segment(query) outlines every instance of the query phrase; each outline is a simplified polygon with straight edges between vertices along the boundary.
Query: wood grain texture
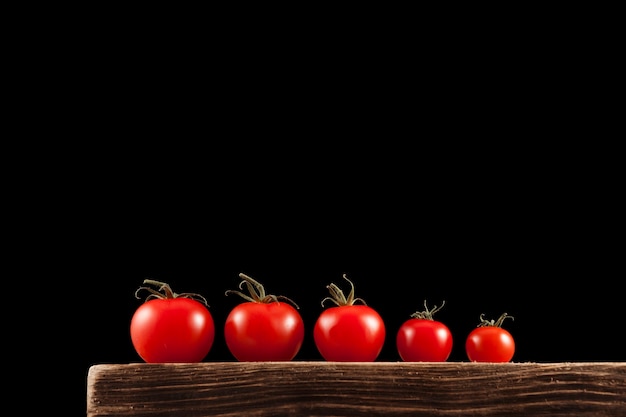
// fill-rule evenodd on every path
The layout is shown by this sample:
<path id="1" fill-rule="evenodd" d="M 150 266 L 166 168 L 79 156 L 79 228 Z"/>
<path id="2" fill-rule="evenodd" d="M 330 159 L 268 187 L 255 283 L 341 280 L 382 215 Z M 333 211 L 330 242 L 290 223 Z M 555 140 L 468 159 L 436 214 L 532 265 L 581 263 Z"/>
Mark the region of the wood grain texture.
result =
<path id="1" fill-rule="evenodd" d="M 626 416 L 626 363 L 587 362 L 583 363 L 515 363 L 493 364 L 462 362 L 429 363 L 385 362 L 360 363 L 315 361 L 311 362 L 226 362 L 186 364 L 104 364 L 90 366 L 87 378 L 87 416 L 152 416 L 156 417 L 243 416 L 296 416 L 300 417 L 365 416 L 534 416 L 608 416 L 615 417 Z"/>

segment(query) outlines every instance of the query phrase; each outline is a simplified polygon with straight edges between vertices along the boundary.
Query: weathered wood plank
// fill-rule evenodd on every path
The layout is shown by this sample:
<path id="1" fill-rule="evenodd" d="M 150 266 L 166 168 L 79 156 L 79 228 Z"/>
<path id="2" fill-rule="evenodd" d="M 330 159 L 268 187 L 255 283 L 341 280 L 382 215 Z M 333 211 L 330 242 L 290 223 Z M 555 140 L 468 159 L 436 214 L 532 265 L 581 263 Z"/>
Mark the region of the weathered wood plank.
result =
<path id="1" fill-rule="evenodd" d="M 360 363 L 315 361 L 311 362 L 226 362 L 186 364 L 111 364 L 94 365 L 89 369 L 87 381 L 87 416 L 149 416 L 158 417 L 243 416 L 295 416 L 302 417 L 325 416 L 412 416 L 578 416 L 626 416 L 626 363 L 515 363 L 493 364 L 461 362 L 427 363 L 387 362 Z"/>

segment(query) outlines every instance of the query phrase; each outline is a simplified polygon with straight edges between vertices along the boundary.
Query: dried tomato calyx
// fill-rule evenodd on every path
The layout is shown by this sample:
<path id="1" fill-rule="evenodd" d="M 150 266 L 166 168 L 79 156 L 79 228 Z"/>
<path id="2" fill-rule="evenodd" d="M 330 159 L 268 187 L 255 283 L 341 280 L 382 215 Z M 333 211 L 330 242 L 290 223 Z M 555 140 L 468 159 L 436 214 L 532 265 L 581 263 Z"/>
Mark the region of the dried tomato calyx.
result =
<path id="1" fill-rule="evenodd" d="M 227 290 L 224 295 L 236 294 L 248 301 L 260 303 L 266 303 L 277 302 L 282 299 L 292 303 L 298 310 L 299 306 L 294 301 L 287 297 L 280 295 L 278 296 L 270 294 L 266 294 L 265 291 L 264 286 L 246 274 L 240 273 L 239 276 L 242 280 L 239 285 L 239 289 L 243 291 L 243 285 L 245 284 L 250 295 L 244 294 L 243 292 L 236 290 Z"/>
<path id="2" fill-rule="evenodd" d="M 441 305 L 440 307 L 434 306 L 432 310 L 429 311 L 427 305 L 426 300 L 424 300 L 424 306 L 425 310 L 420 312 L 416 312 L 412 314 L 411 315 L 412 318 L 423 319 L 434 321 L 433 316 L 437 311 L 441 310 L 445 304 L 445 300 L 443 300 Z"/>
<path id="3" fill-rule="evenodd" d="M 352 282 L 347 278 L 346 274 L 343 274 L 343 278 L 349 282 L 351 286 L 351 290 L 347 298 L 345 296 L 343 292 L 336 284 L 332 283 L 326 287 L 329 291 L 331 293 L 331 297 L 324 298 L 321 302 L 322 307 L 324 307 L 324 301 L 329 300 L 338 306 L 349 306 L 354 304 L 355 302 L 360 301 L 365 305 L 367 305 L 363 299 L 354 297 L 354 286 Z"/>
<path id="4" fill-rule="evenodd" d="M 484 313 L 480 315 L 480 320 L 481 322 L 476 326 L 479 327 L 485 327 L 490 326 L 497 327 L 501 327 L 505 319 L 508 318 L 514 320 L 514 316 L 509 316 L 506 312 L 499 317 L 497 321 L 494 321 L 493 319 L 489 321 L 484 319 Z"/>
<path id="5" fill-rule="evenodd" d="M 202 295 L 195 293 L 182 293 L 178 294 L 173 292 L 169 284 L 151 279 L 145 279 L 142 284 L 148 284 L 159 287 L 158 291 L 150 287 L 142 286 L 137 289 L 135 293 L 135 298 L 140 299 L 139 294 L 140 291 L 145 290 L 151 293 L 146 297 L 145 301 L 148 301 L 152 299 L 163 299 L 186 298 L 194 299 L 201 302 L 208 307 L 209 307 L 207 300 Z"/>

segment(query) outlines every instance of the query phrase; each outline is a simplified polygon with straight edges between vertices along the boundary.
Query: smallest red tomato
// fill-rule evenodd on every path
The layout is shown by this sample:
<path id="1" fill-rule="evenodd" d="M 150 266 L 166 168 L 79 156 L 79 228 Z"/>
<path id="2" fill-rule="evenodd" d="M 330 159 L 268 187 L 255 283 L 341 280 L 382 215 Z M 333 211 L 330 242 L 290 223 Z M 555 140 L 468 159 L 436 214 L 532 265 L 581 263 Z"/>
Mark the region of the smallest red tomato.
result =
<path id="1" fill-rule="evenodd" d="M 484 314 L 481 313 L 479 325 L 469 333 L 465 345 L 466 353 L 470 361 L 477 362 L 509 362 L 513 357 L 515 350 L 515 344 L 514 339 L 510 333 L 501 327 L 504 319 L 513 317 L 503 313 L 496 322 L 493 320 L 489 321 L 484 319 Z"/>
<path id="2" fill-rule="evenodd" d="M 425 312 L 416 312 L 411 315 L 412 318 L 404 322 L 399 329 L 396 336 L 396 344 L 399 355 L 404 361 L 413 362 L 443 362 L 447 360 L 450 355 L 452 350 L 453 340 L 451 332 L 446 325 L 433 319 L 433 314 L 441 309 L 445 303 L 445 300 L 440 307 L 435 306 L 430 312 L 427 307 L 426 301 L 424 301 Z"/>

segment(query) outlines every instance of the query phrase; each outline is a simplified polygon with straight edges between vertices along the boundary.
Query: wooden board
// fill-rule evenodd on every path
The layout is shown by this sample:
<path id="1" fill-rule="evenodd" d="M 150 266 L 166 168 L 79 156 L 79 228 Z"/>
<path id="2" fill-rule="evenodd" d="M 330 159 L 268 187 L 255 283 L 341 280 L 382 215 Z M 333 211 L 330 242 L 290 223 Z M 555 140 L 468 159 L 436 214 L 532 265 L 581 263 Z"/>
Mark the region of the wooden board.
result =
<path id="1" fill-rule="evenodd" d="M 412 416 L 577 416 L 626 416 L 626 363 L 515 363 L 493 364 L 462 362 L 424 363 L 392 362 L 353 363 L 349 362 L 294 361 L 290 362 L 207 362 L 191 364 L 99 364 L 89 368 L 87 380 L 87 416 L 160 416 L 164 417 L 229 416 L 296 416 L 300 417 L 323 416 Z"/>

